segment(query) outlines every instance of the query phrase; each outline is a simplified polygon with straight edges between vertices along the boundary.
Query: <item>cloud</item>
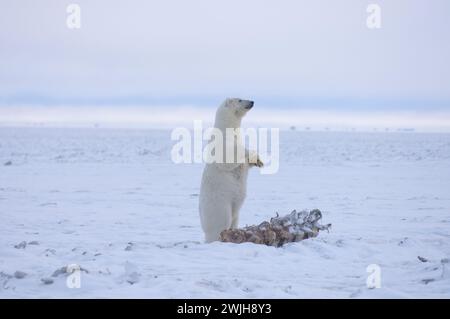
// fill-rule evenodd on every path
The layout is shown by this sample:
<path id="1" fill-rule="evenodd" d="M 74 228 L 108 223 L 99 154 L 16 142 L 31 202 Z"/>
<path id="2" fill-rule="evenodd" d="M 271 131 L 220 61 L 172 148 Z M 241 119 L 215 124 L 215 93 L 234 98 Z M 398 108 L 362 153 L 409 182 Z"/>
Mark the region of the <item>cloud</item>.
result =
<path id="1" fill-rule="evenodd" d="M 0 13 L 0 37 L 2 45 L 0 52 L 0 97 L 20 96 L 26 94 L 66 99 L 75 98 L 93 99 L 141 96 L 153 98 L 166 98 L 181 96 L 197 97 L 206 96 L 249 96 L 262 98 L 266 96 L 340 98 L 450 100 L 450 45 L 448 40 L 450 3 L 446 0 L 378 1 L 382 9 L 382 29 L 370 31 L 365 25 L 367 1 L 311 1 L 286 0 L 278 1 L 255 0 L 239 1 L 176 0 L 162 1 L 76 1 L 81 7 L 82 28 L 76 31 L 66 28 L 66 2 L 46 0 L 30 1 L 4 1 Z"/>

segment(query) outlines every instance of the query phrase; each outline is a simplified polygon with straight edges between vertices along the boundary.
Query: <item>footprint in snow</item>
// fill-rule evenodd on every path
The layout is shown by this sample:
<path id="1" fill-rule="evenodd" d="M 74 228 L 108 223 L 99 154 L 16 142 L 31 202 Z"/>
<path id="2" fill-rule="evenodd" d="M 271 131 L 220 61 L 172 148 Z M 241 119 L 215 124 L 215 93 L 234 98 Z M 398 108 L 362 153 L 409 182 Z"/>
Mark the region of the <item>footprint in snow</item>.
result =
<path id="1" fill-rule="evenodd" d="M 138 267 L 134 264 L 127 261 L 125 264 L 124 269 L 125 267 L 124 280 L 127 282 L 132 285 L 138 283 L 140 279 L 141 275 L 138 270 Z"/>

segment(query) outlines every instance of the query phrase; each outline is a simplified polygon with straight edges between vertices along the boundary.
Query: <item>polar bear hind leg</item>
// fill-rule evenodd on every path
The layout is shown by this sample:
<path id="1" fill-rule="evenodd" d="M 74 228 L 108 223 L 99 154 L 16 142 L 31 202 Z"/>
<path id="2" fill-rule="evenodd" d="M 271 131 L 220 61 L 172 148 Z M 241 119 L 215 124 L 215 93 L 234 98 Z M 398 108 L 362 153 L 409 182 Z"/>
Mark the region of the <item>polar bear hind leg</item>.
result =
<path id="1" fill-rule="evenodd" d="M 232 225 L 232 209 L 231 205 L 219 205 L 218 206 L 216 202 L 212 207 L 203 207 L 204 211 L 202 215 L 202 224 L 205 235 L 205 241 L 208 243 L 220 240 L 220 234 L 223 230 L 230 229 Z"/>
<path id="2" fill-rule="evenodd" d="M 239 212 L 242 205 L 242 203 L 240 204 L 233 204 L 232 207 L 232 215 L 231 228 L 233 229 L 238 228 L 239 218 Z"/>

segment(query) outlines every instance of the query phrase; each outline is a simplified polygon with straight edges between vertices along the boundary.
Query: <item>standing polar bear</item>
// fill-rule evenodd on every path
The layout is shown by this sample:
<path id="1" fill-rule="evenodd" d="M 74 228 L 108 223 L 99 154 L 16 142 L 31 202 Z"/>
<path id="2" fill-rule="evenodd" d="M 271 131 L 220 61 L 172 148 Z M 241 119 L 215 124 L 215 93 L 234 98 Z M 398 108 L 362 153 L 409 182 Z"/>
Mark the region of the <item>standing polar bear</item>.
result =
<path id="1" fill-rule="evenodd" d="M 234 98 L 228 98 L 221 105 L 216 112 L 215 123 L 214 127 L 220 131 L 223 138 L 223 162 L 214 162 L 206 164 L 203 172 L 199 200 L 199 209 L 202 228 L 205 234 L 205 241 L 208 242 L 219 240 L 221 231 L 232 228 L 237 228 L 239 217 L 239 211 L 244 201 L 246 194 L 246 188 L 248 172 L 249 168 L 253 166 L 262 167 L 263 165 L 256 152 L 247 150 L 242 143 L 242 138 L 240 134 L 241 121 L 244 116 L 254 105 L 253 101 L 245 100 Z M 234 132 L 231 140 L 229 137 L 227 142 L 227 129 Z M 233 156 L 231 161 L 227 160 L 227 153 L 232 152 Z M 244 157 L 239 159 L 239 154 Z"/>

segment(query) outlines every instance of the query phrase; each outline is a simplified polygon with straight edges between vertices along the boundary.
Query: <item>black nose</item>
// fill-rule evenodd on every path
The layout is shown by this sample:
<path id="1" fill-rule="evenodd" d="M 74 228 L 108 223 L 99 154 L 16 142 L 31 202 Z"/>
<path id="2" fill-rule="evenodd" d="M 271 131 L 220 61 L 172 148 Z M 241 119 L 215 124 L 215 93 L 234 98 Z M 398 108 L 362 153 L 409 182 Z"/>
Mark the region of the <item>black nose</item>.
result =
<path id="1" fill-rule="evenodd" d="M 251 109 L 254 105 L 254 101 L 249 101 L 246 107 L 244 108 L 248 109 Z"/>

